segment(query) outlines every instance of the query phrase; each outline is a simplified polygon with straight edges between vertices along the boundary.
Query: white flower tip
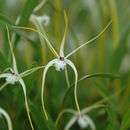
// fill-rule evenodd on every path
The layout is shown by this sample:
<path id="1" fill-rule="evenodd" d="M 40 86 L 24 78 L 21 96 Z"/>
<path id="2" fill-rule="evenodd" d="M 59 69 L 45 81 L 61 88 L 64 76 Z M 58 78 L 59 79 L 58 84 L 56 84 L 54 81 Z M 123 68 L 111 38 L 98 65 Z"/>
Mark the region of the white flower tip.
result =
<path id="1" fill-rule="evenodd" d="M 57 71 L 59 71 L 64 70 L 64 69 L 66 65 L 66 64 L 65 60 L 63 60 L 57 59 L 55 63 L 55 67 Z"/>
<path id="2" fill-rule="evenodd" d="M 87 128 L 89 124 L 86 117 L 85 116 L 84 114 L 82 117 L 78 119 L 77 123 L 78 123 L 81 129 Z"/>
<path id="3" fill-rule="evenodd" d="M 10 84 L 14 85 L 16 81 L 17 82 L 18 81 L 17 76 L 18 75 L 11 73 L 13 74 L 11 74 L 7 77 L 6 78 L 6 82 Z"/>

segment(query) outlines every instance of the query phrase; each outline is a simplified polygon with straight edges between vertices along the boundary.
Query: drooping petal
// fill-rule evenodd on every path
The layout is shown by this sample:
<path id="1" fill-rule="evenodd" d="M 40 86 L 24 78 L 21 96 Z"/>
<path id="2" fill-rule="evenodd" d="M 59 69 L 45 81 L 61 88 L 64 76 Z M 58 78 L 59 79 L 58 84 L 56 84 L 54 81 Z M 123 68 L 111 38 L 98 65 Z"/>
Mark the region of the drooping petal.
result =
<path id="1" fill-rule="evenodd" d="M 48 118 L 46 110 L 44 104 L 44 86 L 45 82 L 46 74 L 48 70 L 57 60 L 58 59 L 53 59 L 55 60 L 50 61 L 46 66 L 43 72 L 42 85 L 41 95 L 42 107 L 47 120 L 48 120 Z"/>
<path id="2" fill-rule="evenodd" d="M 22 78 L 20 78 L 19 81 L 23 89 L 25 100 L 25 104 L 27 112 L 28 117 L 32 130 L 34 130 L 34 129 L 31 118 L 29 110 L 27 98 L 26 91 L 26 87 L 24 82 Z"/>
<path id="3" fill-rule="evenodd" d="M 76 116 L 73 116 L 69 121 L 65 127 L 65 129 L 63 130 L 69 130 L 75 122 L 76 122 L 77 118 Z"/>
<path id="4" fill-rule="evenodd" d="M 9 45 L 10 46 L 11 52 L 13 59 L 13 66 L 14 72 L 18 74 L 18 72 L 16 62 L 15 56 L 13 50 L 12 45 L 10 40 L 10 36 L 7 24 L 6 26 L 7 32 Z"/>
<path id="5" fill-rule="evenodd" d="M 10 117 L 6 111 L 0 107 L 0 114 L 2 114 L 5 118 L 7 120 L 8 128 L 9 130 L 13 130 L 11 121 Z"/>
<path id="6" fill-rule="evenodd" d="M 19 74 L 20 77 L 24 77 L 32 73 L 37 70 L 44 68 L 46 66 L 38 66 L 40 67 L 36 67 L 25 71 Z"/>
<path id="7" fill-rule="evenodd" d="M 66 57 L 67 58 L 70 56 L 83 47 L 96 39 L 105 32 L 105 31 L 112 22 L 111 20 L 106 26 L 107 27 L 103 28 L 103 30 L 96 36 L 90 40 L 86 42 L 80 46 L 76 49 L 69 53 Z"/>
<path id="8" fill-rule="evenodd" d="M 75 66 L 70 60 L 66 59 L 66 63 L 70 65 L 74 71 L 75 75 L 75 86 L 74 93 L 76 106 L 80 117 L 81 117 L 81 114 L 78 102 L 77 97 L 77 86 L 78 74 L 77 70 Z"/>
<path id="9" fill-rule="evenodd" d="M 95 125 L 93 121 L 89 116 L 85 115 L 84 116 L 84 120 L 86 120 L 86 122 L 90 125 L 91 129 L 92 130 L 96 130 L 96 129 Z"/>
<path id="10" fill-rule="evenodd" d="M 70 86 L 70 84 L 68 74 L 67 67 L 65 67 L 65 75 L 67 83 L 68 89 Z"/>
<path id="11" fill-rule="evenodd" d="M 46 36 L 37 30 L 33 28 L 26 27 L 16 26 L 11 26 L 14 28 L 20 29 L 24 29 L 33 31 L 37 33 L 46 40 L 47 44 L 49 48 L 56 57 L 60 57 L 59 56 L 55 50 Z"/>
<path id="12" fill-rule="evenodd" d="M 65 30 L 61 44 L 60 48 L 60 52 L 59 53 L 61 57 L 64 57 L 64 45 L 67 32 L 68 26 L 68 22 L 66 12 L 64 11 L 65 25 Z"/>

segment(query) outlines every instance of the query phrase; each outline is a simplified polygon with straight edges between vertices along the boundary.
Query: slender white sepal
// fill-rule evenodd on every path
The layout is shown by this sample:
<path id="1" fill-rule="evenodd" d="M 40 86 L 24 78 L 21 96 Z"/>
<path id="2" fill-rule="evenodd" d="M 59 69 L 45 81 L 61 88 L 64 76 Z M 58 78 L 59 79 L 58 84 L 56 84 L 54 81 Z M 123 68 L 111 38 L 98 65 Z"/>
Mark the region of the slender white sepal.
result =
<path id="1" fill-rule="evenodd" d="M 70 84 L 68 74 L 67 67 L 65 65 L 65 75 L 67 83 L 68 88 L 70 88 Z"/>
<path id="2" fill-rule="evenodd" d="M 7 122 L 8 126 L 8 130 L 13 130 L 12 125 L 12 123 L 10 117 L 6 111 L 0 107 L 0 114 L 4 116 Z"/>
<path id="3" fill-rule="evenodd" d="M 12 68 L 9 67 L 5 69 L 4 72 L 8 71 L 8 70 L 12 72 L 14 72 Z"/>
<path id="4" fill-rule="evenodd" d="M 74 71 L 75 75 L 75 86 L 74 93 L 76 106 L 80 117 L 81 117 L 81 114 L 78 102 L 77 95 L 77 85 L 78 77 L 78 73 L 76 68 L 74 64 L 72 63 L 74 62 L 69 61 L 71 60 L 66 59 L 66 63 L 71 66 Z"/>
<path id="5" fill-rule="evenodd" d="M 27 98 L 26 91 L 26 87 L 24 82 L 22 78 L 20 78 L 19 81 L 22 87 L 25 99 L 25 104 L 27 112 L 27 113 L 29 120 L 32 130 L 34 130 L 31 118 L 29 111 L 28 103 Z"/>
<path id="6" fill-rule="evenodd" d="M 77 118 L 78 117 L 74 116 L 68 121 L 67 125 L 66 125 L 64 130 L 69 130 L 75 122 L 76 122 Z"/>
<path id="7" fill-rule="evenodd" d="M 45 67 L 46 66 L 38 66 L 40 67 L 36 67 L 25 71 L 19 74 L 20 77 L 23 77 L 30 74 L 35 71 L 41 69 Z"/>
<path id="8" fill-rule="evenodd" d="M 13 28 L 24 29 L 33 31 L 37 33 L 44 39 L 46 40 L 44 41 L 46 41 L 49 48 L 56 57 L 59 57 L 58 53 L 57 53 L 51 44 L 47 37 L 37 30 L 33 28 L 26 27 L 16 26 L 12 26 Z"/>
<path id="9" fill-rule="evenodd" d="M 59 53 L 61 57 L 64 57 L 64 48 L 65 40 L 67 32 L 68 26 L 68 22 L 65 10 L 64 12 L 65 24 L 65 30 L 61 44 L 60 48 L 60 52 Z"/>
<path id="10" fill-rule="evenodd" d="M 16 62 L 15 56 L 13 50 L 12 45 L 10 40 L 9 29 L 8 31 L 8 26 L 6 25 L 7 32 L 9 45 L 10 46 L 11 52 L 13 59 L 13 68 L 14 72 L 18 74 L 18 72 Z"/>
<path id="11" fill-rule="evenodd" d="M 46 111 L 44 103 L 44 86 L 45 82 L 46 74 L 49 68 L 54 64 L 55 64 L 55 63 L 57 59 L 55 59 L 51 61 L 45 66 L 45 68 L 43 72 L 42 86 L 41 96 L 42 104 L 42 106 L 43 110 L 47 120 L 48 120 L 47 112 Z"/>
<path id="12" fill-rule="evenodd" d="M 102 34 L 103 34 L 108 27 L 112 22 L 111 20 L 106 26 L 107 27 L 103 28 L 103 30 L 96 36 L 90 40 L 86 42 L 77 48 L 73 51 L 69 53 L 66 57 L 67 58 L 73 54 L 80 49 L 86 45 L 90 43 L 96 39 Z"/>
<path id="13" fill-rule="evenodd" d="M 6 78 L 7 83 L 12 84 L 13 84 L 18 81 L 19 81 L 22 86 L 24 94 L 25 99 L 25 103 L 28 117 L 32 130 L 34 130 L 30 115 L 29 110 L 28 104 L 27 101 L 26 91 L 26 87 L 24 82 L 20 76 L 17 69 L 16 61 L 12 46 L 10 39 L 9 30 L 8 31 L 8 26 L 6 25 L 7 32 L 9 45 L 11 50 L 11 52 L 13 59 L 13 71 L 11 75 L 7 77 Z"/>

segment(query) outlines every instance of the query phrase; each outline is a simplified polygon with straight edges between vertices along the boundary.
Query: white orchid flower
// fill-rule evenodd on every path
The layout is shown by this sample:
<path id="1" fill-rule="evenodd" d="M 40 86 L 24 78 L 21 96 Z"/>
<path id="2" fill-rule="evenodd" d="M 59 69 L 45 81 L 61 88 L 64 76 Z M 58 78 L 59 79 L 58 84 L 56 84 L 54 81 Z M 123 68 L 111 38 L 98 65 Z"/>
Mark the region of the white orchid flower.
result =
<path id="1" fill-rule="evenodd" d="M 84 129 L 88 127 L 88 125 L 91 129 L 92 130 L 96 130 L 96 127 L 92 119 L 87 115 L 85 114 L 91 111 L 93 109 L 101 107 L 105 107 L 104 106 L 103 104 L 98 104 L 100 105 L 95 105 L 82 109 L 81 112 L 82 117 L 80 119 L 78 112 L 72 109 L 65 109 L 62 111 L 61 112 L 58 117 L 56 121 L 56 126 L 64 113 L 69 113 L 73 114 L 72 118 L 70 119 L 66 125 L 64 130 L 69 130 L 72 126 L 73 124 L 77 122 L 81 129 Z"/>
<path id="2" fill-rule="evenodd" d="M 56 59 L 51 60 L 46 66 L 43 73 L 42 86 L 41 97 L 42 103 L 42 107 L 47 120 L 48 120 L 48 118 L 46 110 L 44 104 L 44 86 L 45 82 L 46 74 L 49 68 L 54 65 L 57 71 L 65 70 L 63 69 L 65 68 L 67 64 L 73 69 L 75 76 L 75 84 L 74 93 L 75 101 L 79 116 L 81 117 L 81 114 L 77 98 L 77 87 L 78 73 L 76 68 L 72 61 L 71 62 L 68 58 L 80 49 L 84 47 L 86 45 L 98 38 L 100 35 L 104 33 L 104 32 L 112 22 L 111 20 L 106 26 L 100 33 L 90 40 L 86 42 L 71 52 L 67 55 L 65 57 L 64 52 L 64 45 L 67 31 L 68 25 L 67 17 L 65 11 L 64 13 L 65 21 L 66 25 L 64 34 L 62 40 L 60 48 L 59 55 L 53 47 L 49 40 L 48 39 L 44 31 L 44 34 L 43 34 L 37 30 L 36 30 L 32 28 L 26 27 L 12 26 L 12 27 L 21 29 L 25 29 L 33 31 L 37 33 L 46 40 L 47 44 L 49 48 L 56 57 Z"/>
<path id="3" fill-rule="evenodd" d="M 46 15 L 38 16 L 37 16 L 33 14 L 32 13 L 30 20 L 31 21 L 35 23 L 35 20 L 37 20 L 37 22 L 41 22 L 39 23 L 45 26 L 48 26 L 50 22 L 50 17 Z"/>
<path id="4" fill-rule="evenodd" d="M 13 130 L 12 125 L 12 123 L 10 117 L 6 111 L 2 108 L 0 106 L 0 117 L 3 115 L 5 118 L 7 122 L 8 128 L 8 130 Z"/>
<path id="5" fill-rule="evenodd" d="M 13 68 L 7 68 L 6 71 L 9 70 L 12 72 L 10 73 L 6 73 L 0 74 L 0 79 L 3 78 L 5 78 L 6 82 L 0 87 L 0 91 L 6 86 L 9 84 L 13 85 L 17 82 L 19 82 L 21 84 L 23 91 L 25 99 L 25 104 L 27 112 L 28 117 L 32 130 L 34 130 L 32 122 L 29 111 L 28 103 L 27 101 L 26 88 L 25 84 L 22 78 L 22 77 L 26 76 L 35 71 L 44 67 L 44 66 L 33 68 L 23 72 L 19 74 L 18 71 L 16 63 L 16 61 L 15 57 L 11 43 L 10 38 L 8 27 L 6 26 L 8 38 L 9 44 L 11 51 L 11 52 L 13 59 Z"/>

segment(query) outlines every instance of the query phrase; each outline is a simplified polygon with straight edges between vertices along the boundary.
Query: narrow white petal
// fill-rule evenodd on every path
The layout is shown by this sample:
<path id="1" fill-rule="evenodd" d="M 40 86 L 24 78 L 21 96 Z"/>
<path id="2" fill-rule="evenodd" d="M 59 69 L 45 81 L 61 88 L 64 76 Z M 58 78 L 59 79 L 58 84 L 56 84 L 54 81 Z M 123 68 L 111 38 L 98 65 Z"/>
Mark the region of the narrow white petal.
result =
<path id="1" fill-rule="evenodd" d="M 16 62 L 15 56 L 13 50 L 12 45 L 10 40 L 10 36 L 7 24 L 6 26 L 7 32 L 9 45 L 10 47 L 13 59 L 13 66 L 14 72 L 18 74 L 18 72 Z"/>
<path id="2" fill-rule="evenodd" d="M 10 117 L 6 111 L 0 107 L 0 114 L 4 115 L 4 117 L 5 117 L 7 121 L 8 127 L 9 130 L 13 130 L 11 121 Z"/>
<path id="3" fill-rule="evenodd" d="M 33 28 L 26 27 L 16 26 L 11 26 L 14 28 L 24 29 L 33 31 L 37 33 L 44 39 L 46 40 L 44 41 L 46 41 L 49 48 L 53 53 L 56 57 L 60 57 L 59 56 L 55 50 L 46 36 L 37 30 Z"/>
<path id="4" fill-rule="evenodd" d="M 68 22 L 66 12 L 64 11 L 65 24 L 66 28 L 65 26 L 65 31 L 63 37 L 60 48 L 60 52 L 59 53 L 61 57 L 64 57 L 64 45 L 67 32 L 68 26 Z"/>
<path id="5" fill-rule="evenodd" d="M 77 86 L 78 74 L 77 70 L 75 66 L 70 60 L 66 59 L 66 63 L 70 65 L 74 71 L 75 75 L 75 86 L 74 93 L 76 106 L 80 117 L 81 117 L 80 109 L 79 106 L 77 98 Z"/>
<path id="6" fill-rule="evenodd" d="M 23 77 L 30 74 L 31 73 L 32 73 L 37 70 L 44 68 L 46 66 L 38 66 L 40 67 L 36 67 L 25 71 L 20 74 L 18 74 L 22 77 Z"/>
<path id="7" fill-rule="evenodd" d="M 10 73 L 3 73 L 5 74 L 0 74 L 0 78 L 5 78 L 11 75 Z"/>
<path id="8" fill-rule="evenodd" d="M 65 127 L 65 129 L 63 130 L 69 130 L 75 122 L 76 122 L 77 118 L 76 116 L 73 116 L 69 121 Z"/>
<path id="9" fill-rule="evenodd" d="M 42 105 L 43 110 L 47 120 L 48 120 L 47 112 L 46 111 L 44 103 L 44 86 L 45 82 L 46 74 L 48 70 L 57 60 L 58 59 L 53 59 L 55 60 L 50 61 L 46 66 L 43 72 L 42 85 L 41 97 Z"/>
<path id="10" fill-rule="evenodd" d="M 12 73 L 13 72 L 15 71 L 11 68 L 9 67 L 5 69 L 4 72 L 8 71 L 9 69 Z"/>
<path id="11" fill-rule="evenodd" d="M 70 56 L 83 47 L 96 39 L 102 34 L 103 34 L 108 27 L 112 22 L 111 20 L 106 26 L 107 27 L 103 28 L 103 30 L 96 36 L 87 42 L 86 42 L 80 46 L 76 49 L 69 53 L 66 57 L 67 58 Z"/>
<path id="12" fill-rule="evenodd" d="M 90 111 L 97 108 L 104 107 L 105 107 L 104 104 L 98 104 L 96 105 L 92 105 L 89 107 L 82 109 L 82 114 L 88 113 Z"/>
<path id="13" fill-rule="evenodd" d="M 29 111 L 28 103 L 27 98 L 26 91 L 26 87 L 24 82 L 22 78 L 20 78 L 19 81 L 23 89 L 25 100 L 25 104 L 27 112 L 28 117 L 32 130 L 34 130 L 34 129 L 31 118 Z"/>
<path id="14" fill-rule="evenodd" d="M 70 87 L 70 83 L 69 80 L 67 67 L 65 67 L 65 75 L 67 83 L 68 89 Z"/>

